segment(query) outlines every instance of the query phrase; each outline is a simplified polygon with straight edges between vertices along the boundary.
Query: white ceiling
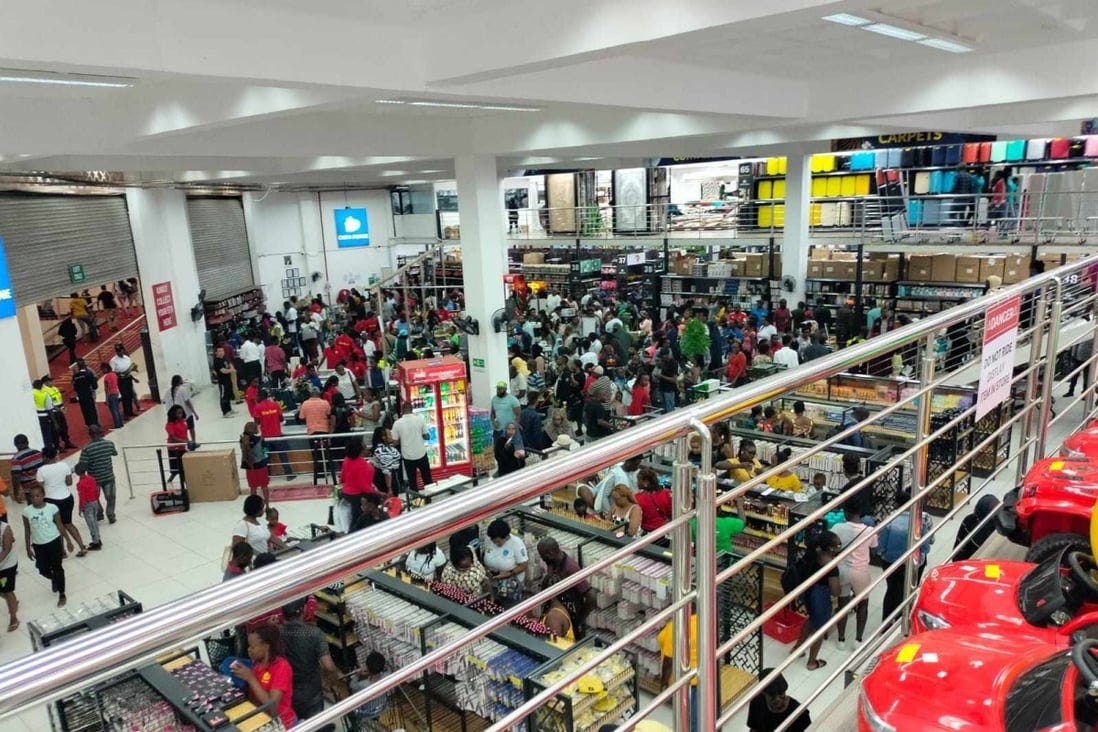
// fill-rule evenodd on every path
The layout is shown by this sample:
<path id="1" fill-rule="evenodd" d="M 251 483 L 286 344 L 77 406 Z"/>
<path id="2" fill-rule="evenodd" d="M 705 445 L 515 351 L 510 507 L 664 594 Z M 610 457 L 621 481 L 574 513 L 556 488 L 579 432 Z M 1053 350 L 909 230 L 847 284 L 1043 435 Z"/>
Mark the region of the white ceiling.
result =
<path id="1" fill-rule="evenodd" d="M 1082 119 L 1098 117 L 1098 77 L 1089 72 L 1098 53 L 1098 2 L 1091 0 L 796 0 L 705 2 L 698 0 L 512 0 L 505 4 L 486 0 L 120 0 L 110 3 L 73 3 L 68 0 L 6 0 L 0 32 L 0 67 L 111 74 L 138 78 L 132 89 L 65 88 L 0 83 L 0 172 L 111 170 L 135 181 L 322 186 L 379 186 L 452 177 L 455 156 L 494 155 L 502 171 L 533 167 L 616 167 L 658 156 L 768 154 L 826 149 L 829 138 L 928 128 L 1032 136 L 1071 133 Z M 821 20 L 842 11 L 965 42 L 975 51 L 960 56 Z M 377 104 L 392 97 L 536 106 L 534 113 Z"/>

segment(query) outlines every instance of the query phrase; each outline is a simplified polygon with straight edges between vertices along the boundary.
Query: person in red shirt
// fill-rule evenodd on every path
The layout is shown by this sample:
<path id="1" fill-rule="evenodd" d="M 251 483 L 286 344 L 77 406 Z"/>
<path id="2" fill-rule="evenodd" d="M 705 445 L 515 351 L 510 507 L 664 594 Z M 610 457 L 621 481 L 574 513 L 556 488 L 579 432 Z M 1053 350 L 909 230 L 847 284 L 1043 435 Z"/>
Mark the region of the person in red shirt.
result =
<path id="1" fill-rule="evenodd" d="M 650 386 L 648 374 L 643 374 L 638 375 L 632 388 L 632 399 L 628 409 L 627 414 L 631 416 L 641 416 L 650 402 Z"/>
<path id="2" fill-rule="evenodd" d="M 348 370 L 350 370 L 359 384 L 364 383 L 368 367 L 366 361 L 359 357 L 358 354 L 352 354 L 350 362 L 347 365 Z"/>
<path id="3" fill-rule="evenodd" d="M 255 408 L 258 401 L 258 394 L 260 386 L 260 381 L 257 377 L 249 381 L 244 397 L 247 409 L 250 416 L 254 419 L 256 416 Z"/>
<path id="4" fill-rule="evenodd" d="M 335 394 L 339 394 L 339 382 L 338 377 L 333 375 L 328 378 L 324 385 L 324 390 L 322 396 L 330 405 Z"/>
<path id="5" fill-rule="evenodd" d="M 740 385 L 746 377 L 747 367 L 747 359 L 739 342 L 732 339 L 731 347 L 726 374 L 728 381 L 734 386 Z"/>
<path id="6" fill-rule="evenodd" d="M 181 405 L 173 405 L 168 412 L 168 420 L 165 428 L 168 442 L 167 449 L 168 453 L 170 473 L 168 479 L 170 483 L 178 474 L 182 490 L 186 488 L 183 461 L 182 459 L 187 450 L 189 434 L 185 411 Z"/>
<path id="7" fill-rule="evenodd" d="M 661 487 L 658 476 L 655 471 L 649 468 L 638 471 L 637 482 L 638 489 L 634 497 L 636 502 L 642 509 L 641 529 L 647 533 L 657 529 L 665 524 L 671 519 L 673 508 L 671 491 L 666 488 Z"/>
<path id="8" fill-rule="evenodd" d="M 323 349 L 322 356 L 325 364 L 329 367 L 334 367 L 335 364 L 344 360 L 343 351 L 332 344 Z"/>
<path id="9" fill-rule="evenodd" d="M 250 421 L 245 424 L 239 443 L 242 459 L 241 467 L 245 469 L 247 483 L 250 490 L 251 495 L 255 495 L 257 489 L 261 490 L 265 506 L 270 504 L 269 484 L 270 480 L 268 452 L 263 438 L 258 433 L 258 426 L 256 422 Z"/>
<path id="10" fill-rule="evenodd" d="M 91 550 L 98 550 L 102 548 L 98 524 L 98 516 L 101 509 L 99 502 L 100 488 L 94 477 L 88 473 L 88 465 L 83 462 L 77 462 L 74 471 L 79 477 L 76 485 L 79 501 L 79 511 L 84 517 L 89 529 L 91 540 L 87 548 Z"/>
<path id="11" fill-rule="evenodd" d="M 102 363 L 101 368 L 103 375 L 104 390 L 106 399 L 115 428 L 118 429 L 123 426 L 123 417 L 121 407 L 121 399 L 118 376 L 107 363 Z"/>
<path id="12" fill-rule="evenodd" d="M 247 651 L 254 665 L 250 667 L 239 661 L 234 661 L 230 667 L 231 674 L 245 682 L 250 700 L 256 705 L 273 704 L 284 726 L 288 729 L 298 722 L 292 707 L 292 667 L 283 655 L 280 626 L 266 623 L 253 629 L 248 634 Z"/>
<path id="13" fill-rule="evenodd" d="M 283 472 L 288 482 L 296 477 L 289 460 L 284 441 L 276 439 L 282 437 L 283 410 L 281 405 L 270 397 L 270 393 L 265 389 L 260 389 L 257 395 L 257 401 L 254 414 L 259 426 L 260 433 L 266 442 L 271 455 L 279 457 Z"/>
<path id="14" fill-rule="evenodd" d="M 356 439 L 347 444 L 340 477 L 341 484 L 340 493 L 341 500 L 347 501 L 351 507 L 351 526 L 355 526 L 362 512 L 361 498 L 364 493 L 378 492 L 374 485 L 374 466 L 363 457 L 363 443 Z"/>

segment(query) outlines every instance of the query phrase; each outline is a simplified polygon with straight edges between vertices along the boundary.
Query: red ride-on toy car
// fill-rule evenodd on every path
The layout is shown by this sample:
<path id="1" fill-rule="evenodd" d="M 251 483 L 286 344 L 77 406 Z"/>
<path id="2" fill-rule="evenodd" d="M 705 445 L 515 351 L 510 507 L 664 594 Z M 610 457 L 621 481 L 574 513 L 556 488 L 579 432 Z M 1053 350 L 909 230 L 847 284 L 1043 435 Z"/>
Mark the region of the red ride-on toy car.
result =
<path id="1" fill-rule="evenodd" d="M 1061 450 L 1062 456 L 1078 459 L 1098 459 L 1098 419 L 1089 423 L 1086 428 L 1073 434 L 1064 440 Z"/>
<path id="2" fill-rule="evenodd" d="M 859 732 L 1071 732 L 1092 731 L 1098 719 L 1098 698 L 1089 692 L 1098 686 L 1098 659 L 1093 654 L 1098 642 L 1085 638 L 1087 630 L 1094 631 L 1098 616 L 1088 614 L 1047 640 L 973 628 L 932 631 L 908 639 L 875 657 L 866 676 L 862 679 L 858 711 Z"/>
<path id="3" fill-rule="evenodd" d="M 1040 460 L 1030 469 L 1019 488 L 1006 495 L 996 517 L 996 529 L 1014 542 L 1030 548 L 1025 557 L 1028 562 L 1039 563 L 1051 556 L 1058 556 L 1066 549 L 1089 552 L 1091 519 L 1098 494 L 1098 461 L 1063 456 Z"/>
<path id="4" fill-rule="evenodd" d="M 934 568 L 919 589 L 912 611 L 911 635 L 942 629 L 986 631 L 1053 642 L 1059 631 L 1079 614 L 1098 612 L 1098 582 L 1093 574 L 1098 568 L 1093 557 L 1081 552 L 1066 551 L 1039 564 L 993 560 L 969 560 L 950 563 Z"/>

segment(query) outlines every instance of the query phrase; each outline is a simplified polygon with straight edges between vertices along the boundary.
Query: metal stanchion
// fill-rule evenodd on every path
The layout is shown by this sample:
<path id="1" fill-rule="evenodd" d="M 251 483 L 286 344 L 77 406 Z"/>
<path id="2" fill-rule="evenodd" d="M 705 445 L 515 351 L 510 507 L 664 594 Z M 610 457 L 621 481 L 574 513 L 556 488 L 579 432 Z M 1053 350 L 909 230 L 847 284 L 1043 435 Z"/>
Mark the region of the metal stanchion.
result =
<path id="1" fill-rule="evenodd" d="M 1032 329 L 1030 337 L 1030 352 L 1029 365 L 1030 369 L 1025 378 L 1025 404 L 1023 408 L 1027 410 L 1020 438 L 1020 454 L 1018 462 L 1015 483 L 1020 484 L 1031 465 L 1029 444 L 1034 431 L 1034 412 L 1031 405 L 1035 403 L 1037 396 L 1037 376 L 1035 366 L 1041 357 L 1042 335 L 1046 320 L 1047 297 L 1047 287 L 1042 287 L 1030 303 L 1031 309 L 1030 317 Z M 1025 310 L 1025 300 L 1021 308 Z"/>
<path id="2" fill-rule="evenodd" d="M 709 428 L 698 419 L 691 419 L 691 426 L 703 440 L 701 465 L 697 480 L 696 509 L 697 529 L 696 533 L 697 641 L 697 662 L 700 675 L 697 688 L 696 730 L 715 730 L 719 704 L 719 677 L 716 650 L 718 644 L 717 623 L 716 554 L 716 477 L 712 469 L 712 438 Z"/>
<path id="3" fill-rule="evenodd" d="M 1063 282 L 1061 278 L 1055 278 L 1055 293 L 1051 303 L 1050 325 L 1046 343 L 1043 375 L 1041 380 L 1042 396 L 1040 404 L 1040 417 L 1037 424 L 1038 436 L 1035 448 L 1034 462 L 1045 457 L 1049 422 L 1051 415 L 1051 404 L 1053 396 L 1053 386 L 1057 358 L 1063 294 Z"/>
<path id="4" fill-rule="evenodd" d="M 692 579 L 690 526 L 686 523 L 676 529 L 672 537 L 672 567 L 673 601 L 679 602 L 690 593 Z M 677 454 L 673 469 L 672 491 L 673 503 L 673 517 L 677 518 L 690 512 L 693 507 L 691 488 L 693 466 L 689 459 L 689 437 L 682 437 L 677 440 Z M 675 612 L 673 653 L 672 660 L 675 680 L 679 679 L 689 667 L 690 620 L 691 610 L 687 604 Z M 684 685 L 673 697 L 673 717 L 676 729 L 689 730 L 690 706 L 690 685 Z"/>
<path id="5" fill-rule="evenodd" d="M 919 398 L 918 418 L 916 426 L 916 444 L 920 446 L 915 456 L 912 492 L 917 495 L 924 491 L 928 482 L 927 475 L 929 448 L 927 437 L 931 432 L 932 393 L 927 393 Z M 936 362 L 934 354 L 934 339 L 929 335 L 922 345 L 922 355 L 919 378 L 920 388 L 925 388 L 933 381 Z M 907 543 L 908 550 L 917 545 L 921 540 L 923 498 L 918 498 L 911 507 Z M 903 601 L 907 599 L 917 587 L 918 567 L 913 554 L 906 563 Z M 910 633 L 910 616 L 905 612 L 902 617 L 902 626 L 904 635 Z"/>

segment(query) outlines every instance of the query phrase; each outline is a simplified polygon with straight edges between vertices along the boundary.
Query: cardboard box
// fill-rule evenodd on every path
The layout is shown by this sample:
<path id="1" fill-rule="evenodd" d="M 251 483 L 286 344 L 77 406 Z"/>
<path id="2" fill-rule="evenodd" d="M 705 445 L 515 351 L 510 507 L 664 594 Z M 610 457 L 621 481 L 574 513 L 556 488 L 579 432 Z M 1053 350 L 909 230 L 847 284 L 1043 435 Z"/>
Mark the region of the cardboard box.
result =
<path id="1" fill-rule="evenodd" d="M 832 251 L 831 260 L 836 261 L 857 261 L 857 256 L 856 252 Z"/>
<path id="2" fill-rule="evenodd" d="M 697 260 L 697 256 L 689 255 L 674 258 L 670 264 L 670 273 L 676 275 L 684 276 L 688 277 L 693 276 L 693 267 Z"/>
<path id="3" fill-rule="evenodd" d="M 823 262 L 823 271 L 822 278 L 827 279 L 840 279 L 844 278 L 845 267 L 846 263 L 836 261 L 828 260 Z"/>
<path id="4" fill-rule="evenodd" d="M 932 257 L 931 276 L 930 280 L 934 282 L 955 282 L 957 264 L 955 255 L 949 254 L 939 254 Z M 978 263 L 977 265 L 977 276 L 978 274 Z"/>
<path id="5" fill-rule="evenodd" d="M 824 270 L 825 260 L 810 259 L 808 263 L 807 277 L 811 279 L 818 279 L 824 277 Z"/>
<path id="6" fill-rule="evenodd" d="M 998 256 L 990 256 L 981 258 L 979 278 L 979 282 L 986 282 L 989 277 L 996 276 L 1002 279 L 1004 274 L 1006 257 Z"/>
<path id="7" fill-rule="evenodd" d="M 916 281 L 930 281 L 932 278 L 934 257 L 930 255 L 911 255 L 907 261 L 907 271 L 905 275 L 907 280 Z"/>
<path id="8" fill-rule="evenodd" d="M 235 449 L 188 452 L 183 458 L 183 464 L 186 482 L 191 502 L 202 502 L 236 500 L 240 494 L 240 481 L 237 455 Z"/>
<path id="9" fill-rule="evenodd" d="M 863 281 L 870 282 L 878 282 L 882 281 L 884 268 L 883 263 L 879 261 L 863 260 L 861 263 Z"/>
<path id="10" fill-rule="evenodd" d="M 773 255 L 773 267 L 771 268 L 770 256 L 767 252 L 763 254 L 763 276 L 768 276 L 772 278 L 780 278 L 782 271 L 782 261 L 780 252 Z"/>
<path id="11" fill-rule="evenodd" d="M 13 484 L 13 480 L 11 468 L 12 462 L 11 458 L 2 458 L 0 461 L 0 477 L 6 484 L 9 489 L 12 489 Z"/>
<path id="12" fill-rule="evenodd" d="M 1030 257 L 1022 255 L 1009 255 L 1004 258 L 1003 285 L 1014 284 L 1021 282 L 1029 276 Z"/>
<path id="13" fill-rule="evenodd" d="M 730 260 L 730 277 L 743 277 L 745 270 L 745 260 L 737 258 Z"/>
<path id="14" fill-rule="evenodd" d="M 832 250 L 828 248 L 816 246 L 810 250 L 810 261 L 825 261 L 830 259 Z"/>
<path id="15" fill-rule="evenodd" d="M 957 282 L 966 283 L 976 283 L 983 282 L 980 273 L 983 258 L 975 256 L 962 255 L 956 257 L 955 276 Z"/>
<path id="16" fill-rule="evenodd" d="M 545 256 L 543 252 L 525 252 L 523 255 L 523 265 L 534 264 L 543 264 L 545 260 Z"/>
<path id="17" fill-rule="evenodd" d="M 766 255 L 759 253 L 746 253 L 743 255 L 744 261 L 744 277 L 764 277 L 764 259 Z"/>
<path id="18" fill-rule="evenodd" d="M 858 260 L 838 261 L 840 274 L 839 278 L 854 281 L 857 275 L 858 264 Z"/>

